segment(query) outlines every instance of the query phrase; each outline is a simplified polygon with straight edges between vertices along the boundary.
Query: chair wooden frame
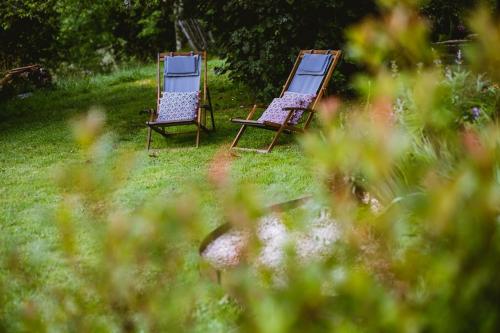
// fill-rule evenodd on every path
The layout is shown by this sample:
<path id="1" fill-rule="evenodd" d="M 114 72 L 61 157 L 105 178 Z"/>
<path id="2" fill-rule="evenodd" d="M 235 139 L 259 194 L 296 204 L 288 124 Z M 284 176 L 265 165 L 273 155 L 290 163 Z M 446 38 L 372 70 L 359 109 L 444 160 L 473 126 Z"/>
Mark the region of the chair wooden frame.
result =
<path id="1" fill-rule="evenodd" d="M 264 105 L 255 104 L 245 119 L 234 118 L 230 120 L 235 123 L 242 124 L 230 147 L 232 149 L 251 151 L 262 153 L 269 153 L 276 144 L 279 137 L 283 132 L 288 133 L 304 133 L 308 128 L 315 112 L 315 108 L 322 97 L 326 94 L 326 90 L 335 68 L 339 61 L 341 54 L 341 50 L 301 50 L 297 57 L 291 72 L 283 87 L 279 97 L 281 98 L 287 90 L 293 79 L 297 70 L 301 60 L 305 54 L 331 54 L 333 58 L 319 88 L 315 98 L 311 103 L 308 108 L 296 107 L 285 108 L 288 113 L 283 123 L 281 124 L 268 121 L 260 122 L 256 120 L 251 120 L 257 109 L 267 107 Z M 265 149 L 258 149 L 237 147 L 238 142 L 248 126 L 266 129 L 276 132 L 270 145 Z M 302 128 L 298 126 L 288 123 L 293 116 L 296 111 L 303 111 L 309 113 Z"/>
<path id="2" fill-rule="evenodd" d="M 166 138 L 171 135 L 193 133 L 193 132 L 186 132 L 174 133 L 166 131 L 164 127 L 186 125 L 196 125 L 196 147 L 199 147 L 200 135 L 202 129 L 206 132 L 215 131 L 215 123 L 212 104 L 208 86 L 207 55 L 205 51 L 191 52 L 166 52 L 157 54 L 157 102 L 156 109 L 149 109 L 144 111 L 149 114 L 149 121 L 145 123 L 148 127 L 147 142 L 147 149 L 149 150 L 151 146 L 152 132 L 153 130 Z M 202 84 L 202 95 L 197 112 L 196 119 L 184 121 L 154 121 L 157 119 L 162 89 L 161 70 L 161 62 L 165 62 L 165 59 L 170 56 L 187 56 L 190 55 L 200 55 L 203 63 Z M 210 112 L 212 126 L 211 130 L 207 128 L 206 123 L 207 111 Z"/>

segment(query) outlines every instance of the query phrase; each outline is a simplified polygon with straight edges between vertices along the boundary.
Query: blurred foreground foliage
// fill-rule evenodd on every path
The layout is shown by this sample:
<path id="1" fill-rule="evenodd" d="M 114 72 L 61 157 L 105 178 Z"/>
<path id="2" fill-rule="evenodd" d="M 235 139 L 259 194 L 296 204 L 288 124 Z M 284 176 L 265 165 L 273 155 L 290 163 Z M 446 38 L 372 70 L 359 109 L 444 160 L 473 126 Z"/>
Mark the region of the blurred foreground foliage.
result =
<path id="1" fill-rule="evenodd" d="M 42 269 L 39 258 L 26 258 L 16 252 L 15 243 L 0 258 L 0 328 L 15 331 L 182 331 L 211 330 L 199 326 L 200 317 L 213 316 L 213 320 L 228 321 L 226 326 L 211 329 L 250 332 L 313 332 L 328 331 L 351 332 L 494 332 L 500 330 L 500 238 L 500 148 L 498 66 L 499 44 L 489 42 L 500 36 L 499 21 L 480 8 L 470 19 L 470 29 L 489 31 L 489 35 L 481 34 L 464 52 L 470 67 L 458 55 L 455 66 L 443 66 L 428 45 L 429 28 L 410 2 L 384 1 L 380 19 L 369 18 L 349 30 L 350 52 L 370 71 L 356 80 L 360 99 L 354 102 L 332 98 L 324 102 L 320 114 L 321 130 L 303 137 L 303 145 L 318 174 L 318 200 L 328 206 L 343 232 L 330 259 L 305 265 L 297 264 L 292 251 L 284 267 L 285 285 L 272 284 L 272 272 L 258 271 L 246 265 L 224 273 L 222 288 L 199 273 L 196 244 L 203 236 L 203 220 L 195 192 L 180 198 L 156 198 L 136 209 L 116 206 L 113 193 L 139 165 L 137 156 L 113 153 L 112 138 L 102 132 L 103 117 L 95 111 L 73 125 L 74 136 L 82 152 L 82 161 L 62 167 L 55 178 L 61 187 L 61 203 L 49 218 L 58 226 L 60 241 L 58 264 L 65 269 L 67 280 L 55 285 L 46 285 L 36 277 Z M 230 162 L 222 153 L 213 163 L 225 166 L 211 179 L 223 202 L 224 218 L 235 224 L 253 225 L 264 212 L 256 194 L 232 183 L 228 175 Z M 381 210 L 372 211 L 362 199 L 367 194 L 381 202 Z M 290 227 L 299 226 L 307 213 L 290 217 Z M 84 244 L 83 239 L 93 244 L 91 252 Z M 220 298 L 227 290 L 232 298 Z M 230 311 L 216 311 L 225 306 Z"/>

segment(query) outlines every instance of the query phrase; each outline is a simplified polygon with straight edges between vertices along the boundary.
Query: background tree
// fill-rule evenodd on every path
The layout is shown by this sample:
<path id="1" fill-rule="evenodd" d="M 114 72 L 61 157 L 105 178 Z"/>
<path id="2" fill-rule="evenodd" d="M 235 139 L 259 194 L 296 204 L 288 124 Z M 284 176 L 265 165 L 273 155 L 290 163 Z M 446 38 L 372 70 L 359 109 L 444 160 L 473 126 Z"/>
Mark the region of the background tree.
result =
<path id="1" fill-rule="evenodd" d="M 70 66 L 83 69 L 100 70 L 112 70 L 113 64 L 135 58 L 141 60 L 156 53 L 160 49 L 171 49 L 175 47 L 175 35 L 172 17 L 172 1 L 152 0 L 142 0 L 125 2 L 121 0 L 89 1 L 61 0 L 35 1 L 6 0 L 0 4 L 0 43 L 2 47 L 0 51 L 0 70 L 35 62 L 41 63 L 54 69 Z"/>
<path id="2" fill-rule="evenodd" d="M 340 48 L 344 41 L 344 28 L 367 14 L 375 12 L 374 2 L 365 0 L 351 1 L 322 1 L 318 0 L 306 1 L 275 0 L 271 5 L 268 1 L 259 0 L 255 1 L 240 1 L 232 0 L 227 2 L 213 1 L 208 1 L 201 6 L 201 12 L 211 28 L 221 55 L 228 60 L 224 70 L 229 71 L 232 79 L 244 82 L 254 89 L 256 94 L 262 96 L 271 96 L 276 94 L 287 75 L 299 49 L 317 48 L 319 49 Z"/>
<path id="3" fill-rule="evenodd" d="M 51 58 L 52 55 L 57 52 L 60 17 L 54 8 L 58 0 L 35 1 L 5 0 L 0 3 L 0 70 L 7 68 L 26 64 L 32 62 L 43 62 Z"/>
<path id="4" fill-rule="evenodd" d="M 270 2 L 261 0 L 232 0 L 223 2 L 211 0 L 200 5 L 200 14 L 206 20 L 216 39 L 216 45 L 220 55 L 227 60 L 224 68 L 234 80 L 243 82 L 253 89 L 257 96 L 270 98 L 278 93 L 291 67 L 299 49 L 318 48 L 332 48 L 345 49 L 345 28 L 367 15 L 377 16 L 379 13 L 374 2 L 365 0 L 345 1 L 329 0 L 325 1 L 313 0 L 306 1 L 280 0 Z M 465 36 L 467 32 L 465 21 L 466 12 L 474 6 L 476 2 L 469 0 L 452 1 L 444 0 L 430 0 L 419 8 L 426 16 L 431 28 L 432 41 Z M 357 69 L 350 59 L 350 54 L 345 52 L 343 62 L 334 76 L 333 89 L 346 89 L 346 76 L 351 76 Z M 496 8 L 495 2 L 490 2 L 490 8 Z"/>

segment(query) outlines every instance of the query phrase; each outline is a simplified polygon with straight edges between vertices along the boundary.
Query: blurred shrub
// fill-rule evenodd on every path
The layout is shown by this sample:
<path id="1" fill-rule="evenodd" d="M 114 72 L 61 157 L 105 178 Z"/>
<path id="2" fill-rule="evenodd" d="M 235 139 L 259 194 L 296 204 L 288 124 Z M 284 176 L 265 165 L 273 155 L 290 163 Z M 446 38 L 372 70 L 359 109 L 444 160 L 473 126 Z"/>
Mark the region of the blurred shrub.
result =
<path id="1" fill-rule="evenodd" d="M 500 130 L 497 122 L 500 92 L 497 82 L 487 80 L 498 76 L 498 69 L 485 73 L 475 72 L 461 64 L 458 56 L 456 66 L 444 67 L 430 51 L 428 26 L 412 5 L 399 2 L 386 1 L 379 19 L 369 18 L 349 31 L 349 48 L 370 72 L 356 79 L 360 100 L 343 104 L 337 97 L 324 102 L 321 112 L 321 132 L 308 135 L 303 143 L 322 184 L 323 196 L 344 233 L 332 257 L 324 262 L 300 265 L 292 252 L 284 268 L 286 285 L 275 286 L 265 278 L 274 272 L 263 272 L 260 284 L 249 266 L 225 273 L 226 285 L 243 307 L 239 330 L 246 332 L 463 332 L 475 331 L 496 332 L 500 326 L 499 284 L 500 239 Z M 472 64 L 492 64 L 496 59 L 499 45 L 484 43 L 498 34 L 498 27 L 486 11 L 478 10 L 469 27 L 478 26 L 491 32 L 471 44 L 468 61 Z M 382 208 L 374 212 L 362 198 L 367 194 L 380 201 Z M 236 224 L 241 218 L 235 214 L 229 217 Z M 478 48 L 486 52 L 475 53 Z"/>
<path id="2" fill-rule="evenodd" d="M 0 259 L 0 328 L 10 331 L 25 331 L 32 332 L 55 331 L 94 332 L 99 331 L 140 332 L 178 331 L 187 329 L 195 325 L 191 320 L 197 307 L 208 294 L 218 298 L 197 272 L 197 254 L 189 244 L 193 243 L 192 235 L 199 235 L 200 216 L 193 206 L 197 206 L 196 198 L 188 197 L 171 200 L 160 197 L 137 209 L 129 209 L 115 204 L 112 197 L 138 165 L 133 153 L 113 154 L 112 137 L 103 133 L 104 115 L 97 110 L 91 110 L 86 117 L 73 122 L 73 134 L 81 152 L 81 161 L 62 166 L 54 176 L 61 189 L 61 202 L 46 219 L 53 222 L 57 228 L 59 238 L 57 248 L 29 254 L 19 253 L 13 244 L 2 244 L 2 255 Z M 47 271 L 47 265 L 54 265 L 56 276 Z"/>
<path id="3" fill-rule="evenodd" d="M 383 19 L 378 21 L 368 20 L 350 31 L 351 48 L 357 50 L 358 59 L 371 68 L 371 74 L 358 79 L 363 99 L 357 106 L 339 107 L 339 103 L 325 104 L 323 112 L 324 136 L 311 136 L 306 141 L 306 147 L 321 171 L 331 204 L 345 230 L 344 242 L 331 268 L 335 271 L 341 269 L 342 273 L 336 283 L 336 305 L 331 324 L 342 331 L 442 331 L 446 332 L 497 331 L 500 324 L 499 305 L 491 301 L 500 295 L 500 289 L 494 281 L 499 278 L 496 266 L 500 262 L 499 227 L 500 188 L 498 150 L 500 146 L 497 118 L 499 91 L 497 83 L 486 81 L 483 74 L 472 74 L 461 65 L 444 68 L 437 62 L 429 61 L 428 47 L 414 48 L 415 44 L 425 43 L 428 31 L 418 28 L 422 21 L 411 7 L 399 4 L 383 8 Z M 385 208 L 381 213 L 373 214 L 364 209 L 352 193 L 354 188 L 366 190 L 380 200 Z M 484 10 L 473 19 L 493 23 Z M 479 41 L 469 47 L 475 49 L 492 36 L 479 36 Z M 399 66 L 389 61 L 395 53 L 402 60 Z M 374 35 L 387 47 L 381 50 L 373 41 Z M 495 35 L 499 28 L 491 24 L 487 27 Z M 483 60 L 479 57 L 467 59 L 471 64 Z M 489 44 L 490 55 L 498 45 Z M 486 76 L 495 77 L 498 73 L 490 72 Z M 351 179 L 343 183 L 337 179 Z"/>

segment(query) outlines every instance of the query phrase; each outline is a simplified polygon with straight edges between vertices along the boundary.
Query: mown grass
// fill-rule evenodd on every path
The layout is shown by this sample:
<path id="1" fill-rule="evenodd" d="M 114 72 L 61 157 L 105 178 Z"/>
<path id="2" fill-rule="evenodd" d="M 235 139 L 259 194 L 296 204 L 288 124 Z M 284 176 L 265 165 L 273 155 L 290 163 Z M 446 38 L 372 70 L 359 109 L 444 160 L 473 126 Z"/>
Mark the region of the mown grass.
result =
<path id="1" fill-rule="evenodd" d="M 26 259 L 43 252 L 44 262 L 38 265 L 42 270 L 34 272 L 41 283 L 50 284 L 69 283 L 58 264 L 57 229 L 46 217 L 57 204 L 61 197 L 53 178 L 55 170 L 60 166 L 79 161 L 81 157 L 72 139 L 70 122 L 95 107 L 103 111 L 107 119 L 106 130 L 113 134 L 115 151 L 132 151 L 137 153 L 141 167 L 131 173 L 126 185 L 118 191 L 114 200 L 126 209 L 136 207 L 157 196 L 174 197 L 195 187 L 201 194 L 207 232 L 220 223 L 218 211 L 220 207 L 219 198 L 206 178 L 209 164 L 219 150 L 226 150 L 237 131 L 237 127 L 229 122 L 230 117 L 245 116 L 252 101 L 249 93 L 243 87 L 229 81 L 226 76 L 217 75 L 210 69 L 209 81 L 215 112 L 217 132 L 203 135 L 200 148 L 194 149 L 194 134 L 189 134 L 166 140 L 158 135 L 153 135 L 153 145 L 157 154 L 153 158 L 145 152 L 146 137 L 145 116 L 139 114 L 139 110 L 155 105 L 155 65 L 126 68 L 109 75 L 100 75 L 89 78 L 61 79 L 53 89 L 36 92 L 27 99 L 13 99 L 0 105 L 0 253 L 5 246 L 15 247 Z M 236 184 L 251 183 L 267 204 L 298 197 L 313 190 L 313 175 L 300 147 L 293 137 L 285 136 L 271 154 L 241 153 L 232 163 L 231 176 Z M 250 129 L 242 141 L 242 145 L 262 146 L 271 139 L 272 132 Z M 81 242 L 92 252 L 92 243 L 83 236 Z M 222 308 L 206 309 L 209 317 Z M 212 70 L 220 60 L 211 60 L 208 65 Z M 20 289 L 19 300 L 25 296 Z"/>

